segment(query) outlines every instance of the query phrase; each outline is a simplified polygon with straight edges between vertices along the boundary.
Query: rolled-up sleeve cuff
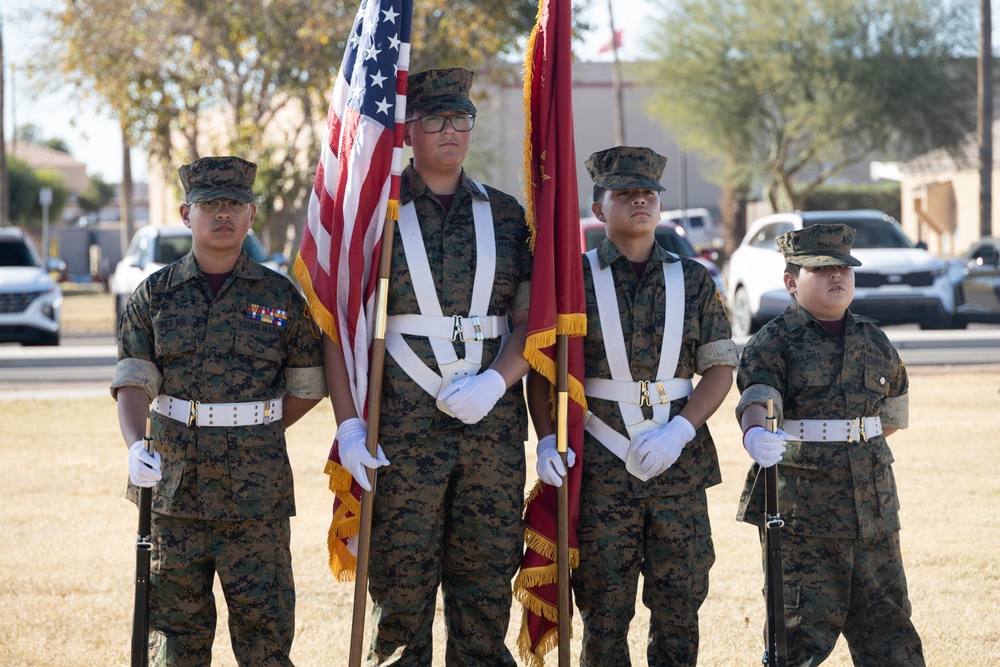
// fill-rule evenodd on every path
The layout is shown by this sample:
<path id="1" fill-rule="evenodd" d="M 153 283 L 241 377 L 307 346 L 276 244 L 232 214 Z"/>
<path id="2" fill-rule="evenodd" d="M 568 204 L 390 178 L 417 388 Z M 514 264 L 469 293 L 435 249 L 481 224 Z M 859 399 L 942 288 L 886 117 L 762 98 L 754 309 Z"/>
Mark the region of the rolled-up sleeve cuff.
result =
<path id="1" fill-rule="evenodd" d="M 766 407 L 768 399 L 773 399 L 775 414 L 779 424 L 783 421 L 783 403 L 781 395 L 778 390 L 768 385 L 762 384 L 755 384 L 747 388 L 742 394 L 739 402 L 736 408 L 736 417 L 738 422 L 742 422 L 742 415 L 745 409 L 751 405 L 756 404 L 761 405 Z"/>
<path id="2" fill-rule="evenodd" d="M 323 367 L 294 368 L 286 368 L 284 372 L 285 388 L 286 393 L 298 398 L 319 400 L 327 396 L 328 392 Z"/>
<path id="3" fill-rule="evenodd" d="M 739 357 L 735 342 L 731 339 L 723 339 L 699 346 L 696 353 L 696 371 L 702 375 L 709 367 L 721 365 L 735 367 L 739 364 Z"/>
<path id="4" fill-rule="evenodd" d="M 890 428 L 904 429 L 908 428 L 908 393 L 898 396 L 890 397 L 885 400 L 882 407 L 880 416 L 883 429 Z"/>
<path id="5" fill-rule="evenodd" d="M 117 401 L 117 393 L 119 388 L 129 386 L 142 388 L 151 402 L 158 394 L 162 383 L 162 374 L 158 368 L 153 362 L 141 359 L 131 358 L 126 358 L 118 361 L 116 365 L 110 389 L 112 397 Z"/>

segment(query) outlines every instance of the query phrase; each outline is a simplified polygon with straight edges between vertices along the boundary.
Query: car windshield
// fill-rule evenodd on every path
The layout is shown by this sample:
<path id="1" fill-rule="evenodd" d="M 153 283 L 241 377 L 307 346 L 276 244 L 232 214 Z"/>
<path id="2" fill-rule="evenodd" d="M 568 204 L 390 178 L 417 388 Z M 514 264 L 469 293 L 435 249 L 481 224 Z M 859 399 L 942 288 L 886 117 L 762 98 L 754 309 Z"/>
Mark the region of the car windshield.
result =
<path id="1" fill-rule="evenodd" d="M 913 244 L 897 224 L 885 220 L 869 219 L 824 219 L 821 223 L 828 224 L 843 223 L 855 229 L 857 233 L 853 245 L 854 249 L 914 248 Z M 809 221 L 807 225 L 818 223 L 820 221 Z"/>
<path id="2" fill-rule="evenodd" d="M 22 242 L 18 240 L 4 240 L 0 242 L 0 266 L 9 267 L 36 267 L 40 266 L 27 246 Z"/>
<path id="3" fill-rule="evenodd" d="M 192 246 L 192 240 L 191 236 L 161 236 L 156 247 L 156 256 L 153 261 L 162 264 L 170 264 L 187 254 L 190 250 Z"/>
<path id="4" fill-rule="evenodd" d="M 655 236 L 656 242 L 666 250 L 680 256 L 691 257 L 697 256 L 694 250 L 687 240 L 671 228 L 664 226 L 658 226 L 655 232 Z"/>

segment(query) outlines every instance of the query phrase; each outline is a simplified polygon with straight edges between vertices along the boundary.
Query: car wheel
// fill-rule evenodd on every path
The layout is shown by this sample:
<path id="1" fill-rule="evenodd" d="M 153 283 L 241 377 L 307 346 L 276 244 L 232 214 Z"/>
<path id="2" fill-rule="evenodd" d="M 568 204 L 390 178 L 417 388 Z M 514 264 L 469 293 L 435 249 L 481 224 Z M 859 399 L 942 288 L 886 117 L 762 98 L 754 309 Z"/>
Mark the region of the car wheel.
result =
<path id="1" fill-rule="evenodd" d="M 732 306 L 731 319 L 731 323 L 734 336 L 747 336 L 753 333 L 756 328 L 754 324 L 754 315 L 751 310 L 749 297 L 745 289 L 741 287 L 735 291 Z"/>
<path id="2" fill-rule="evenodd" d="M 22 345 L 27 346 L 58 346 L 60 341 L 60 331 L 55 331 L 55 332 L 40 334 L 38 338 L 23 342 Z"/>
<path id="3" fill-rule="evenodd" d="M 923 322 L 919 325 L 921 330 L 935 330 L 958 329 L 966 329 L 968 324 L 965 319 L 958 316 L 944 315 L 940 319 L 927 322 Z"/>

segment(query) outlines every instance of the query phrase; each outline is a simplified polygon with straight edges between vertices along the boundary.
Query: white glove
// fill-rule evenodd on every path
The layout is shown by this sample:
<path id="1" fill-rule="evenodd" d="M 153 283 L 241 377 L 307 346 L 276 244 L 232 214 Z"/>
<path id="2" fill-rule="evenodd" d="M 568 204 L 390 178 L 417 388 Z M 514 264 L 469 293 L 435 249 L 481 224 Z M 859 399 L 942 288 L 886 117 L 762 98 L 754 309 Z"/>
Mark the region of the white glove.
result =
<path id="1" fill-rule="evenodd" d="M 764 468 L 770 467 L 782 460 L 782 456 L 785 451 L 787 441 L 796 439 L 780 429 L 773 433 L 760 426 L 754 426 L 745 433 L 743 438 L 744 446 L 753 460 Z"/>
<path id="2" fill-rule="evenodd" d="M 640 435 L 636 440 L 635 449 L 636 458 L 640 472 L 651 477 L 657 476 L 672 466 L 679 457 L 685 445 L 695 437 L 696 431 L 688 420 L 678 415 L 673 418 L 665 425 L 659 428 Z"/>
<path id="3" fill-rule="evenodd" d="M 351 418 L 338 425 L 336 436 L 341 465 L 350 472 L 355 481 L 366 491 L 372 491 L 370 486 L 365 468 L 376 469 L 389 464 L 380 444 L 377 448 L 377 457 L 372 457 L 367 448 L 367 426 L 361 418 Z"/>
<path id="4" fill-rule="evenodd" d="M 547 484 L 558 487 L 562 485 L 562 481 L 567 472 L 563 465 L 561 456 L 557 450 L 556 434 L 551 434 L 542 438 L 538 443 L 536 450 L 537 455 L 536 470 L 539 478 Z M 567 463 L 570 468 L 575 464 L 575 451 L 567 448 Z"/>
<path id="5" fill-rule="evenodd" d="M 467 424 L 475 424 L 485 417 L 507 390 L 506 382 L 501 374 L 491 368 L 481 374 L 459 380 L 449 385 L 440 392 L 437 398 L 445 403 L 449 410 L 459 419 Z"/>
<path id="6" fill-rule="evenodd" d="M 161 455 L 155 451 L 151 454 L 145 450 L 145 440 L 141 439 L 130 446 L 128 459 L 129 471 L 129 478 L 133 485 L 146 488 L 153 487 L 162 478 L 161 467 Z"/>

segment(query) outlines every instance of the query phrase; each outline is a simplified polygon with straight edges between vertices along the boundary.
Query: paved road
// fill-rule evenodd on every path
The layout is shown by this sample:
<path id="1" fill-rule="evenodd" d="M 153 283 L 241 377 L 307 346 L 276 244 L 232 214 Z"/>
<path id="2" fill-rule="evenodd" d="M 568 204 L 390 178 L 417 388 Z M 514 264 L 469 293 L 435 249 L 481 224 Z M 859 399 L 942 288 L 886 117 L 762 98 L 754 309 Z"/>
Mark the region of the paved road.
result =
<path id="1" fill-rule="evenodd" d="M 14 391 L 31 386 L 72 383 L 101 383 L 106 388 L 112 376 L 117 357 L 115 338 L 110 335 L 84 338 L 65 337 L 62 345 L 55 347 L 25 347 L 9 344 L 0 344 L 0 390 Z M 914 327 L 889 327 L 885 330 L 908 366 L 929 365 L 1000 364 L 1000 327 L 983 326 L 962 331 L 922 331 Z M 746 339 L 737 339 L 737 343 L 741 348 Z"/>

